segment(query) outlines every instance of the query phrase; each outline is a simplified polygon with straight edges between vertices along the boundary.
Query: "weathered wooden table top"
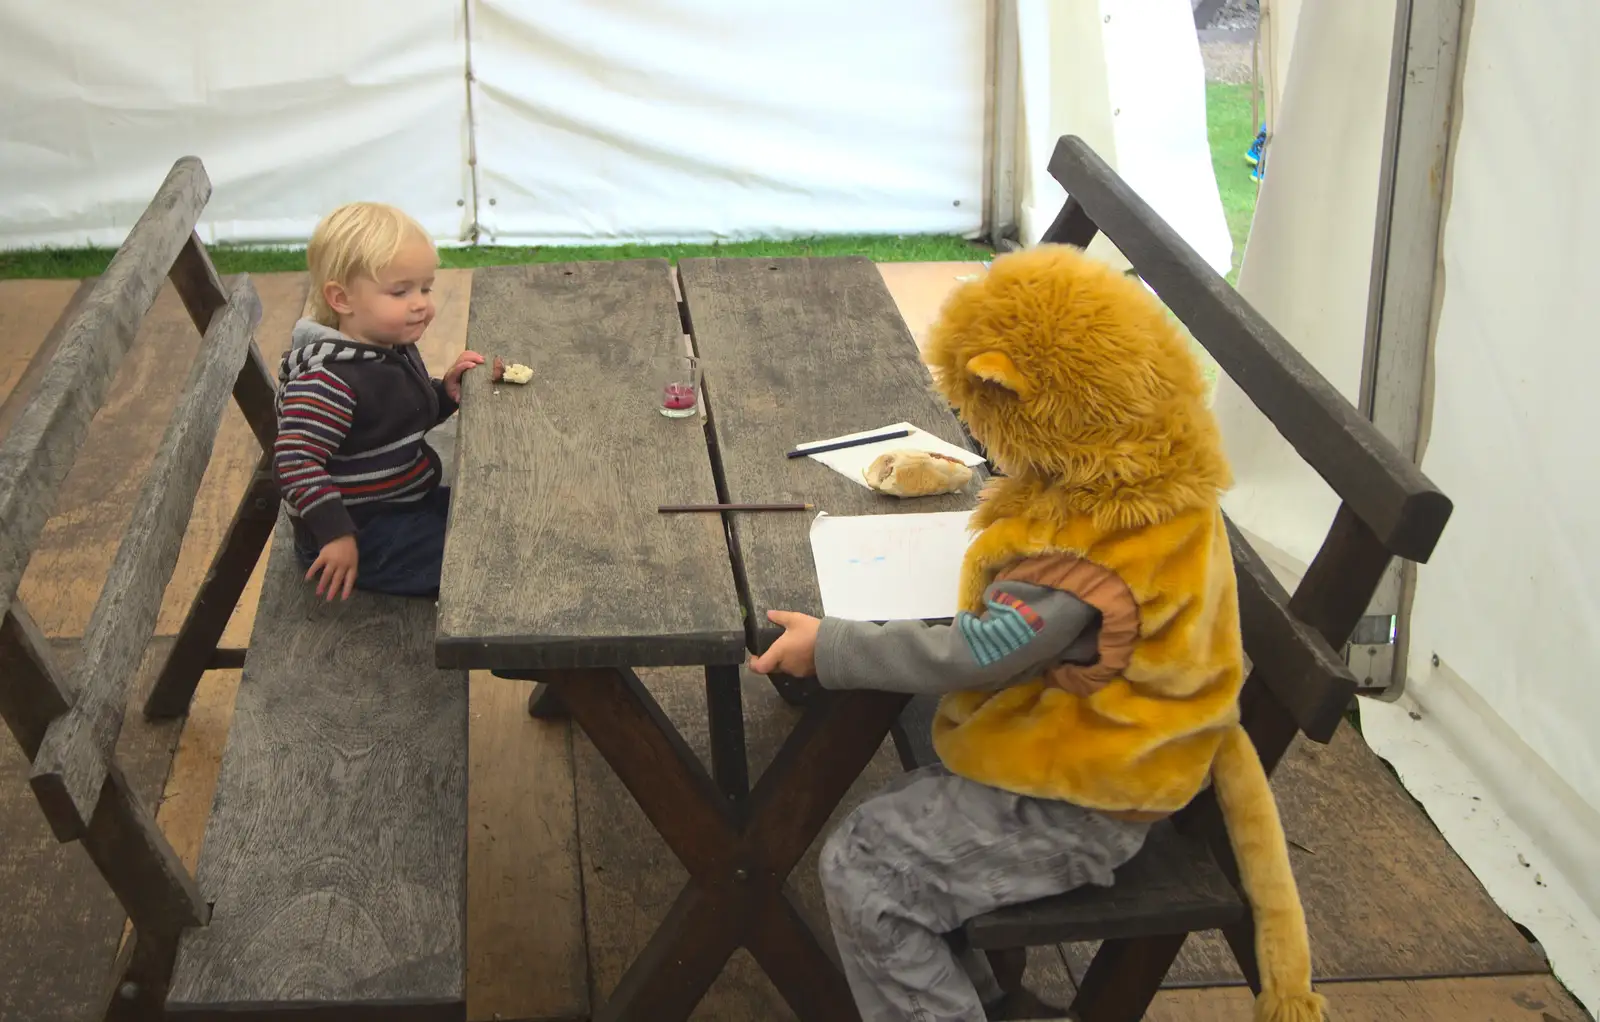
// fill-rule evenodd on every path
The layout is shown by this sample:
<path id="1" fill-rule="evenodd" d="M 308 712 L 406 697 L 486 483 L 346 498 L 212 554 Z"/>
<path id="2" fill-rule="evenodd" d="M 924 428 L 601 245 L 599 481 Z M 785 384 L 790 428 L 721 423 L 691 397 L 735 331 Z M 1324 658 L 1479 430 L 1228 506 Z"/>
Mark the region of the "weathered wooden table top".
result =
<path id="1" fill-rule="evenodd" d="M 488 372 L 465 375 L 457 469 L 439 604 L 438 657 L 441 666 L 481 668 L 564 668 L 738 663 L 749 646 L 763 650 L 778 631 L 764 619 L 769 608 L 822 612 L 808 536 L 812 513 L 731 514 L 728 529 L 716 514 L 659 515 L 659 504 L 680 503 L 807 501 L 834 515 L 957 510 L 972 506 L 977 481 L 967 494 L 907 501 L 878 495 L 813 461 L 784 457 L 797 444 L 907 420 L 953 443 L 963 443 L 960 425 L 931 385 L 908 331 L 874 264 L 865 259 L 686 259 L 679 268 L 684 307 L 675 302 L 669 265 L 659 260 L 502 267 L 475 272 L 467 346 L 487 357 L 530 365 L 535 379 L 525 386 L 491 383 Z M 703 361 L 710 422 L 666 419 L 657 412 L 663 368 L 688 327 Z"/>
<path id="2" fill-rule="evenodd" d="M 832 515 L 955 511 L 972 508 L 980 483 L 976 475 L 965 494 L 904 500 L 874 492 L 810 459 L 785 457 L 796 445 L 907 421 L 958 446 L 966 445 L 960 423 L 933 387 L 909 331 L 875 265 L 866 258 L 825 259 L 691 259 L 680 263 L 680 278 L 693 336 L 703 361 L 716 450 L 730 502 L 805 501 Z M 781 630 L 765 619 L 768 609 L 823 613 L 809 537 L 812 514 L 732 514 L 731 529 L 737 571 L 749 602 L 755 650 L 764 651 Z"/>
<path id="3" fill-rule="evenodd" d="M 698 420 L 669 420 L 657 412 L 662 370 L 670 353 L 683 348 L 681 321 L 665 260 L 501 267 L 475 271 L 467 346 L 489 358 L 531 366 L 535 377 L 529 385 L 493 384 L 489 372 L 465 374 L 455 481 L 439 603 L 438 654 L 441 665 L 477 668 L 570 668 L 739 662 L 745 635 L 721 521 L 716 514 L 660 515 L 659 504 L 716 502 L 716 485 Z"/>

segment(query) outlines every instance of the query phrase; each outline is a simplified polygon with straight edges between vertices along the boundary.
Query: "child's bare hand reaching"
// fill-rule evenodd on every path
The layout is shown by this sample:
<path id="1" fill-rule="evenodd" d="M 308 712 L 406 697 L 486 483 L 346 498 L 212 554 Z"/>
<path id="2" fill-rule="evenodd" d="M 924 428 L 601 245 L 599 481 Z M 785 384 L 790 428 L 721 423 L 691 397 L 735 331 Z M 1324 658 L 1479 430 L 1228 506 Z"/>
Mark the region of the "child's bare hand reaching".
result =
<path id="1" fill-rule="evenodd" d="M 453 400 L 459 402 L 461 395 L 461 378 L 465 372 L 476 366 L 484 364 L 485 358 L 481 355 L 468 349 L 460 355 L 453 366 L 443 377 L 443 382 L 446 394 Z"/>
<path id="2" fill-rule="evenodd" d="M 308 581 L 321 574 L 316 590 L 317 595 L 322 596 L 325 592 L 327 601 L 333 600 L 337 591 L 342 590 L 342 599 L 348 600 L 354 587 L 357 576 L 358 548 L 354 535 L 345 535 L 324 545 L 305 576 Z"/>
<path id="3" fill-rule="evenodd" d="M 763 656 L 751 660 L 750 666 L 753 671 L 766 675 L 777 673 L 797 678 L 807 678 L 815 675 L 815 652 L 820 623 L 819 619 L 805 614 L 783 611 L 769 611 L 767 615 L 769 620 L 785 629 Z"/>

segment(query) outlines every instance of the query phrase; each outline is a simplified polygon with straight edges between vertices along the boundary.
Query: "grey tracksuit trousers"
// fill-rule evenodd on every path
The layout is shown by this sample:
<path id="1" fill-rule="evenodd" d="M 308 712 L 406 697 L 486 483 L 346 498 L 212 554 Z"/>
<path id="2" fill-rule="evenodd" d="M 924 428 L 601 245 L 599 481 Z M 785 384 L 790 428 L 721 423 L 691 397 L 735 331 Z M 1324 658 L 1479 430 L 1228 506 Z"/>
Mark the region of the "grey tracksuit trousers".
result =
<path id="1" fill-rule="evenodd" d="M 864 1022 L 985 1022 L 983 1004 L 1001 995 L 983 955 L 969 951 L 958 959 L 945 937 L 967 919 L 1002 906 L 1059 894 L 1084 885 L 1110 886 L 1114 871 L 1141 849 L 1149 824 L 1121 821 L 1068 803 L 1024 797 L 966 780 L 935 764 L 904 775 L 852 812 L 824 843 L 819 866 L 827 907 L 849 985 Z"/>

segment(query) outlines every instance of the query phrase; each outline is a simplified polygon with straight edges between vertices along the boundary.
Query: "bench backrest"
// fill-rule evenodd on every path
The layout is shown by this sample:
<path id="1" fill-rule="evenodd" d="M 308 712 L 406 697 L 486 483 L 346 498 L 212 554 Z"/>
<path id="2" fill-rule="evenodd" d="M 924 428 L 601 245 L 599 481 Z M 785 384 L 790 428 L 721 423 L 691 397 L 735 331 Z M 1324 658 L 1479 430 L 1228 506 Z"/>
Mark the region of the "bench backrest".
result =
<path id="1" fill-rule="evenodd" d="M 1329 531 L 1292 596 L 1285 592 L 1241 533 L 1229 522 L 1238 582 L 1242 634 L 1250 669 L 1241 698 L 1242 722 L 1269 774 L 1287 752 L 1298 732 L 1324 744 L 1332 738 L 1358 687 L 1338 652 L 1348 642 L 1394 557 L 1423 562 L 1431 555 L 1451 512 L 1451 502 L 1078 137 L 1060 138 L 1048 168 L 1069 197 L 1042 240 L 1085 246 L 1102 232 L 1294 449 L 1338 493 L 1341 503 Z M 1209 789 L 1176 816 L 1178 827 L 1204 837 L 1225 874 L 1238 885 L 1238 869 L 1214 793 Z M 1223 931 L 1249 984 L 1259 990 L 1259 972 L 1251 926 L 1239 925 Z"/>
<path id="2" fill-rule="evenodd" d="M 30 783 L 58 840 L 80 840 L 134 922 L 136 938 L 174 937 L 181 928 L 204 923 L 208 910 L 186 870 L 113 761 L 131 685 L 155 626 L 229 395 L 233 394 L 263 449 L 269 451 L 275 434 L 274 383 L 253 340 L 261 303 L 247 276 L 226 291 L 195 228 L 212 188 L 199 159 L 180 159 L 86 298 L 69 312 L 60 347 L 40 379 L 38 388 L 0 444 L 0 712 L 32 766 Z M 82 654 L 70 674 L 59 666 L 16 593 L 63 483 L 164 279 L 170 278 L 204 341 L 144 482 L 84 635 Z"/>
<path id="3" fill-rule="evenodd" d="M 1269 772 L 1287 750 L 1298 730 L 1321 743 L 1330 740 L 1355 694 L 1356 682 L 1340 656 L 1393 557 L 1424 563 L 1431 554 L 1451 513 L 1451 502 L 1432 483 L 1216 272 L 1080 138 L 1064 135 L 1056 146 L 1048 169 L 1070 196 L 1042 240 L 1085 246 L 1102 232 L 1294 449 L 1335 491 L 1342 502 L 1327 536 L 1292 597 L 1284 591 L 1243 536 L 1229 523 L 1239 583 L 1243 640 L 1252 668 L 1242 698 L 1244 722 Z"/>

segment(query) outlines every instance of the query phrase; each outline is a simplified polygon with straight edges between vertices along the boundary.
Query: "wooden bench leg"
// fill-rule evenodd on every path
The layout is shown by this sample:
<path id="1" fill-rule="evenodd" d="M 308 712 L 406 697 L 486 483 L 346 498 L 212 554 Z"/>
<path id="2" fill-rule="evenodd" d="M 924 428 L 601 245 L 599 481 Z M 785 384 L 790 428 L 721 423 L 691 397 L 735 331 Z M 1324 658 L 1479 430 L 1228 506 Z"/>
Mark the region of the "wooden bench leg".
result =
<path id="1" fill-rule="evenodd" d="M 1072 1006 L 1072 1016 L 1080 1022 L 1141 1022 L 1177 956 L 1187 935 L 1174 935 L 1103 942 L 1087 970 Z"/>
<path id="2" fill-rule="evenodd" d="M 752 792 L 746 823 L 636 676 L 628 670 L 544 672 L 544 676 L 688 872 L 690 880 L 644 950 L 594 1017 L 595 1022 L 640 1018 L 671 1022 L 688 1018 L 736 948 L 747 947 L 803 1022 L 847 1022 L 858 1017 L 846 983 L 784 891 L 784 882 L 860 772 L 875 753 L 906 700 L 902 695 L 868 692 L 826 693 L 814 700 Z"/>
<path id="3" fill-rule="evenodd" d="M 229 528 L 162 669 L 145 701 L 144 714 L 149 719 L 174 718 L 186 714 L 201 676 L 214 665 L 213 656 L 235 608 L 274 529 L 278 517 L 279 495 L 265 461 L 258 470 L 237 508 Z"/>
<path id="4" fill-rule="evenodd" d="M 985 953 L 991 969 L 1001 990 L 1008 995 L 1022 989 L 1027 961 L 1027 948 L 1009 948 L 989 950 Z"/>
<path id="5" fill-rule="evenodd" d="M 80 840 L 83 848 L 136 926 L 119 959 L 118 984 L 106 999 L 113 1022 L 160 1022 L 179 932 L 206 923 L 210 912 L 196 884 L 158 826 L 153 813 L 140 801 L 119 766 L 110 764 L 88 828 Z M 19 600 L 0 619 L 0 714 L 28 759 L 36 754 L 49 723 L 66 712 L 72 701 L 70 681 L 55 662 L 48 643 Z M 134 984 L 125 997 L 120 990 L 128 982 Z"/>
<path id="6" fill-rule="evenodd" d="M 740 672 L 737 666 L 716 665 L 705 667 L 705 678 L 712 774 L 723 794 L 737 807 L 742 808 L 749 793 L 748 760 L 744 729 Z"/>
<path id="7" fill-rule="evenodd" d="M 120 950 L 114 970 L 111 988 L 104 999 L 106 1005 L 102 1022 L 162 1022 L 165 1018 L 165 1004 L 177 950 L 178 938 L 175 934 L 162 935 L 150 934 L 142 936 L 135 930 Z"/>

